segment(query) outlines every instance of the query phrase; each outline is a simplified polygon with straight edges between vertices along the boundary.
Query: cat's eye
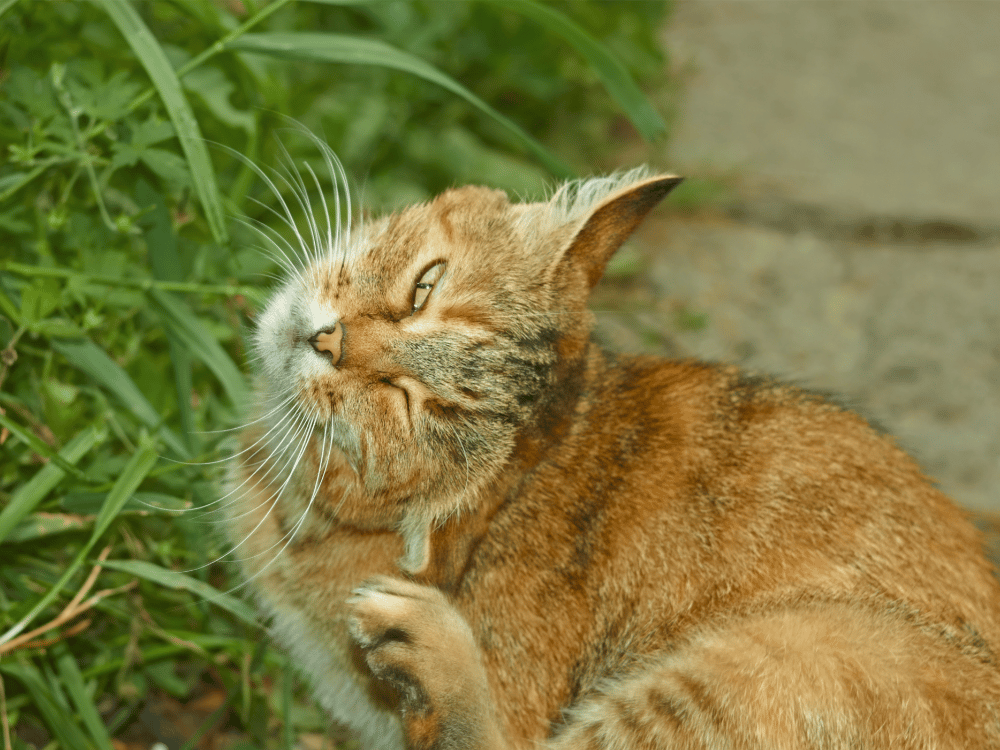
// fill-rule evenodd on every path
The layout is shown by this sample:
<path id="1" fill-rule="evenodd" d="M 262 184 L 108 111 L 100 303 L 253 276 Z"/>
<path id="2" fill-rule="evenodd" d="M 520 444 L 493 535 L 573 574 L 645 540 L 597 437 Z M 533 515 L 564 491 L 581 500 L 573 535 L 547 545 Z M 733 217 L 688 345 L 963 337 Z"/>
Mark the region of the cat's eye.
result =
<path id="1" fill-rule="evenodd" d="M 412 309 L 413 313 L 417 311 L 424 305 L 432 290 L 443 274 L 446 263 L 441 262 L 434 265 L 425 272 L 416 283 L 415 288 Z"/>

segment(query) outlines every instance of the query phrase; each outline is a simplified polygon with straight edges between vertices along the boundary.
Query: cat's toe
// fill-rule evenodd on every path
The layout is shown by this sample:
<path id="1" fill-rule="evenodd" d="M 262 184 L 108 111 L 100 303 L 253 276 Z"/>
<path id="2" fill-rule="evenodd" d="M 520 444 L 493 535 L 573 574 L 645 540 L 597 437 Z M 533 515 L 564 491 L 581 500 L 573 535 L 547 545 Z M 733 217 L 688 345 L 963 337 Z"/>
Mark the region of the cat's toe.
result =
<path id="1" fill-rule="evenodd" d="M 449 606 L 440 593 L 434 589 L 407 581 L 386 576 L 380 576 L 368 580 L 353 591 L 347 603 L 351 611 L 348 620 L 349 633 L 361 648 L 374 649 L 388 642 L 414 645 L 432 635 L 437 618 L 434 613 Z"/>

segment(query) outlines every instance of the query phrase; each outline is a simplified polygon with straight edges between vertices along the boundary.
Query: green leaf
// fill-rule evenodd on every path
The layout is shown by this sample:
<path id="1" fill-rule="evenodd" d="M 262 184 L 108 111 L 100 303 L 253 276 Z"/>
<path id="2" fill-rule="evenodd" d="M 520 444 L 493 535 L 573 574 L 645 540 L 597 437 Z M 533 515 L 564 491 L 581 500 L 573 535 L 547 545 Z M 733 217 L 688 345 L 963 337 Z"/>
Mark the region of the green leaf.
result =
<path id="1" fill-rule="evenodd" d="M 148 73 L 168 112 L 176 130 L 187 160 L 195 191 L 198 196 L 215 240 L 221 244 L 228 243 L 228 238 L 221 201 L 213 167 L 201 132 L 190 106 L 182 91 L 180 83 L 164 51 L 134 8 L 127 0 L 92 0 L 110 16 Z"/>
<path id="2" fill-rule="evenodd" d="M 130 142 L 138 149 L 143 149 L 161 142 L 175 136 L 176 132 L 171 122 L 164 121 L 151 114 L 145 121 L 137 125 L 132 129 Z"/>
<path id="3" fill-rule="evenodd" d="M 647 98 L 639 88 L 623 65 L 611 54 L 609 50 L 568 17 L 554 8 L 532 0 L 488 0 L 496 4 L 506 7 L 530 18 L 563 38 L 585 57 L 599 77 L 605 88 L 623 109 L 633 124 L 647 141 L 656 139 L 666 133 L 666 124 Z"/>
<path id="4" fill-rule="evenodd" d="M 145 478 L 156 462 L 158 456 L 152 446 L 145 444 L 130 459 L 109 493 L 95 521 L 95 527 L 88 541 L 78 553 L 62 576 L 34 607 L 11 628 L 0 637 L 0 645 L 15 637 L 27 627 L 58 595 L 84 562 L 90 551 L 117 515 L 122 507 Z"/>
<path id="5" fill-rule="evenodd" d="M 155 279 L 167 281 L 180 281 L 183 275 L 176 234 L 173 229 L 171 218 L 163 196 L 141 179 L 136 187 L 136 198 L 147 211 L 144 222 L 146 242 L 151 266 Z M 191 396 L 193 385 L 191 354 L 173 331 L 168 329 L 170 355 L 174 370 L 174 382 L 184 438 L 190 446 L 195 437 L 194 415 L 191 405 Z"/>
<path id="6" fill-rule="evenodd" d="M 464 99 L 505 127 L 554 174 L 562 178 L 574 176 L 572 169 L 529 135 L 515 123 L 500 113 L 455 80 L 422 59 L 377 40 L 339 34 L 312 32 L 272 32 L 246 35 L 227 44 L 229 48 L 269 55 L 285 59 L 382 66 L 407 72 L 439 85 Z"/>
<path id="7" fill-rule="evenodd" d="M 167 446 L 176 453 L 184 457 L 189 457 L 189 452 L 178 436 L 162 424 L 162 417 L 150 403 L 126 372 L 118 365 L 99 347 L 88 339 L 67 340 L 61 339 L 52 339 L 51 346 L 71 364 L 81 370 L 120 401 L 136 418 L 150 429 L 155 430 Z"/>
<path id="8" fill-rule="evenodd" d="M 50 463 L 37 472 L 33 478 L 15 490 L 6 506 L 0 513 L 0 542 L 2 542 L 16 525 L 35 508 L 67 473 L 55 463 Z M 91 426 L 74 437 L 58 454 L 68 464 L 75 464 L 97 444 L 104 439 L 104 433 Z"/>
<path id="9" fill-rule="evenodd" d="M 23 173 L 19 172 L 15 172 L 5 176 L 0 182 L 0 202 L 4 201 L 39 175 L 46 170 L 44 166 L 38 166 L 29 172 Z M 31 227 L 24 222 L 15 223 L 12 221 L 6 223 L 6 228 L 12 232 L 21 232 Z"/>
<path id="10" fill-rule="evenodd" d="M 0 667 L 0 671 L 18 680 L 26 687 L 49 729 L 64 750 L 92 750 L 84 734 L 67 715 L 59 700 L 53 693 L 37 668 L 26 661 L 19 663 L 4 662 Z"/>
<path id="11" fill-rule="evenodd" d="M 261 625 L 253 609 L 243 601 L 223 592 L 219 591 L 208 584 L 185 574 L 167 569 L 148 562 L 131 560 L 107 560 L 102 564 L 106 568 L 132 574 L 168 588 L 188 591 L 212 603 L 229 612 L 246 624 L 258 629 Z"/>
<path id="12" fill-rule="evenodd" d="M 47 318 L 34 323 L 30 325 L 30 330 L 36 334 L 47 337 L 75 337 L 83 334 L 83 329 L 71 320 L 66 318 L 58 317 L 60 318 Z"/>
<path id="13" fill-rule="evenodd" d="M 171 330 L 216 376 L 234 404 L 241 405 L 248 403 L 249 391 L 245 378 L 222 347 L 187 306 L 161 290 L 153 288 L 146 292 L 156 311 Z"/>
<path id="14" fill-rule="evenodd" d="M 172 190 L 179 190 L 188 186 L 192 176 L 189 170 L 189 163 L 173 152 L 165 149 L 150 147 L 139 152 L 139 159 L 161 178 L 166 181 Z"/>
<path id="15" fill-rule="evenodd" d="M 30 515 L 9 533 L 6 538 L 6 543 L 19 543 L 40 538 L 57 533 L 80 530 L 88 527 L 93 519 L 71 514 L 41 513 L 36 513 Z"/>
<path id="16" fill-rule="evenodd" d="M 41 321 L 59 305 L 60 300 L 58 287 L 37 280 L 32 285 L 24 288 L 22 292 L 21 303 L 21 317 L 30 326 Z"/>
<path id="17" fill-rule="evenodd" d="M 0 0 L 0 17 L 15 4 L 19 0 Z"/>
<path id="18" fill-rule="evenodd" d="M 0 425 L 8 430 L 17 438 L 31 447 L 33 451 L 49 459 L 63 470 L 85 480 L 86 474 L 64 459 L 50 446 L 15 422 L 4 415 L 0 413 Z"/>
<path id="19" fill-rule="evenodd" d="M 60 649 L 64 652 L 57 658 L 57 667 L 62 684 L 69 694 L 71 700 L 79 713 L 84 725 L 98 748 L 111 748 L 111 740 L 98 710 L 85 686 L 83 678 L 78 666 L 73 657 L 67 649 Z"/>
<path id="20" fill-rule="evenodd" d="M 230 98 L 236 87 L 217 67 L 207 66 L 192 70 L 184 76 L 183 85 L 187 90 L 198 95 L 211 112 L 221 121 L 230 127 L 242 129 L 252 136 L 256 128 L 256 120 L 251 112 L 237 109 L 231 104 Z"/>
<path id="21" fill-rule="evenodd" d="M 129 80 L 129 73 L 125 71 L 117 71 L 106 81 L 85 82 L 80 76 L 67 77 L 66 84 L 75 104 L 96 120 L 116 121 L 127 114 L 129 104 L 141 88 L 137 83 Z"/>
<path id="22" fill-rule="evenodd" d="M 1 287 L 0 290 L 0 312 L 6 314 L 16 325 L 22 325 L 23 321 L 18 311 L 18 307 L 14 303 L 7 295 Z"/>

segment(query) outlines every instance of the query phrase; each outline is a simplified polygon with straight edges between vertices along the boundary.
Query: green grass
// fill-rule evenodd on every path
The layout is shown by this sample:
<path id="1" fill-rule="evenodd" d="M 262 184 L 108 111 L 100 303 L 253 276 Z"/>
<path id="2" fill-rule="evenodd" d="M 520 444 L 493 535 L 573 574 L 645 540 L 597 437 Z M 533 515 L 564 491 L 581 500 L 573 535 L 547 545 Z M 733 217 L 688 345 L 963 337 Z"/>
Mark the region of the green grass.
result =
<path id="1" fill-rule="evenodd" d="M 611 123 L 625 115 L 645 138 L 662 138 L 666 125 L 640 90 L 664 68 L 655 36 L 664 12 L 662 2 L 603 3 L 592 0 L 539 4 L 522 0 L 466 2 L 289 2 L 176 0 L 137 4 L 124 0 L 47 3 L 0 0 L 0 454 L 0 701 L 0 740 L 16 748 L 148 747 L 153 739 L 143 721 L 186 703 L 193 725 L 183 729 L 188 748 L 207 738 L 236 747 L 292 747 L 301 736 L 328 728 L 283 655 L 270 644 L 255 613 L 242 599 L 210 515 L 194 510 L 218 499 L 224 458 L 248 396 L 244 338 L 277 270 L 235 216 L 266 222 L 272 200 L 236 151 L 258 164 L 278 166 L 282 140 L 294 159 L 318 167 L 321 156 L 308 139 L 289 135 L 289 116 L 319 134 L 337 150 L 366 205 L 378 211 L 424 198 L 450 185 L 474 181 L 533 196 L 553 178 L 602 167 L 590 155 L 606 152 Z"/>

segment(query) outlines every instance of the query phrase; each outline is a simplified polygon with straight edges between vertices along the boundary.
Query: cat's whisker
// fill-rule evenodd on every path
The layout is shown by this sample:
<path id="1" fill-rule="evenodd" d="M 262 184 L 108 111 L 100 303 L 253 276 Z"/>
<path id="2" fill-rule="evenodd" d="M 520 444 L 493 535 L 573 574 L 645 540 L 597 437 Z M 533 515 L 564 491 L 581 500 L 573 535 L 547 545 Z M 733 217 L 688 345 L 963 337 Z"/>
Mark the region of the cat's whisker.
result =
<path id="1" fill-rule="evenodd" d="M 284 158 L 285 180 L 303 213 L 307 228 L 312 241 L 312 246 L 304 245 L 303 250 L 310 264 L 316 262 L 320 243 L 318 227 L 314 218 L 308 191 L 300 171 L 281 140 L 279 139 L 278 144 Z"/>
<path id="2" fill-rule="evenodd" d="M 280 404 L 267 413 L 253 420 L 232 428 L 225 428 L 217 430 L 209 430 L 197 431 L 193 434 L 205 435 L 241 431 L 252 425 L 267 419 L 281 408 L 296 398 L 296 392 L 292 388 L 284 392 L 290 394 Z M 247 451 L 241 451 L 240 453 L 234 454 L 228 458 L 231 458 L 240 455 Z M 258 356 L 253 359 L 259 359 Z"/>
<path id="3" fill-rule="evenodd" d="M 279 459 L 293 442 L 288 440 L 289 436 L 299 437 L 299 427 L 306 418 L 298 415 L 295 421 L 286 426 L 278 446 L 273 449 Z M 256 468 L 244 481 L 216 500 L 198 507 L 193 510 L 202 510 L 222 502 L 248 484 L 267 462 L 262 460 Z M 266 441 L 288 415 L 285 416 L 275 426 L 270 429 L 254 443 L 254 447 Z M 246 492 L 228 503 L 224 503 L 221 507 L 205 513 L 206 516 L 228 507 L 242 498 Z M 294 414 L 290 410 L 289 415 Z"/>
<path id="4" fill-rule="evenodd" d="M 331 219 L 326 198 L 315 173 L 311 166 L 306 161 L 305 166 L 312 178 L 323 209 L 326 226 L 326 234 L 325 251 L 322 256 L 328 257 L 332 254 L 334 240 Z M 317 261 L 320 256 L 320 252 L 321 248 L 317 245 Z M 337 190 L 335 183 L 332 189 Z M 339 206 L 339 196 L 338 198 L 338 208 Z"/>
<path id="5" fill-rule="evenodd" d="M 251 197 L 250 200 L 273 212 L 281 222 L 285 224 L 295 233 L 298 240 L 302 243 L 302 238 L 296 226 L 292 215 L 286 203 L 274 181 L 268 176 L 267 172 L 241 153 L 230 147 L 223 144 L 216 144 L 221 148 L 225 150 L 247 166 L 264 181 L 285 212 L 285 217 L 269 207 Z"/>
<path id="6" fill-rule="evenodd" d="M 276 211 L 271 210 L 279 219 L 283 223 L 291 230 L 302 249 L 303 253 L 300 258 L 305 266 L 309 259 L 307 250 L 308 244 L 302 234 L 288 204 L 273 181 L 265 176 L 266 181 L 284 211 L 284 217 Z M 299 205 L 308 213 L 306 207 L 302 205 L 297 192 L 293 186 L 285 176 L 277 170 L 272 168 L 271 172 L 290 189 Z M 260 174 L 265 174 L 261 170 Z"/>
<path id="7" fill-rule="evenodd" d="M 304 440 L 298 452 L 295 462 L 289 471 L 287 477 L 277 492 L 273 493 L 271 497 L 256 506 L 251 512 L 255 511 L 263 505 L 270 503 L 270 507 L 254 528 L 237 544 L 224 554 L 216 559 L 204 565 L 181 572 L 188 573 L 194 572 L 222 560 L 231 555 L 251 538 L 256 531 L 266 522 L 288 484 L 294 476 L 297 466 L 308 447 L 308 440 Z M 314 416 L 304 430 L 305 434 L 309 434 L 310 430 L 315 426 L 316 419 Z M 248 558 L 238 558 L 239 563 L 254 558 L 265 553 L 259 553 Z M 235 520 L 243 516 L 231 517 Z"/>
<path id="8" fill-rule="evenodd" d="M 307 265 L 299 250 L 286 238 L 274 228 L 255 219 L 250 219 L 256 224 L 260 224 L 263 230 L 268 232 L 260 231 L 261 235 L 277 246 L 276 238 L 282 242 L 288 249 L 291 256 L 288 260 L 292 267 L 296 269 L 298 277 L 302 278 L 299 270 Z M 301 237 L 297 227 L 272 207 L 251 196 L 248 199 L 276 217 L 280 223 L 290 227 L 292 231 L 301 242 Z"/>
<path id="9" fill-rule="evenodd" d="M 294 260 L 288 256 L 275 239 L 264 231 L 265 229 L 272 233 L 287 246 L 294 257 L 295 253 L 290 243 L 272 228 L 255 219 L 246 220 L 236 219 L 242 224 L 253 231 L 273 247 L 276 252 L 280 254 L 280 259 L 276 256 L 272 255 L 261 249 L 267 256 L 273 258 L 289 275 L 298 279 L 300 283 L 304 283 L 304 279 Z M 271 208 L 252 197 L 248 199 L 257 203 L 267 210 L 273 212 Z"/>
<path id="10" fill-rule="evenodd" d="M 305 509 L 291 530 L 283 535 L 269 547 L 250 556 L 238 558 L 236 562 L 245 562 L 263 556 L 288 539 L 276 555 L 253 576 L 248 581 L 261 574 L 272 564 L 277 560 L 301 525 L 318 491 L 319 481 L 318 476 L 314 491 Z M 258 504 L 257 508 L 270 502 L 270 506 L 264 516 L 258 523 L 244 538 L 241 542 L 230 549 L 223 557 L 227 557 L 249 540 L 267 519 L 280 499 L 282 493 L 294 474 L 300 460 L 308 447 L 308 440 L 305 440 L 288 477 L 276 493 L 272 494 L 270 498 Z M 314 417 L 307 427 L 307 434 L 310 434 L 318 419 Z M 327 465 L 324 464 L 322 475 L 325 471 Z M 326 456 L 328 462 L 330 453 Z"/>
<path id="11" fill-rule="evenodd" d="M 350 246 L 352 241 L 351 232 L 352 213 L 350 193 L 347 176 L 342 164 L 328 144 L 306 128 L 302 128 L 305 135 L 319 148 L 329 173 L 335 196 L 337 237 L 336 238 L 336 248 L 342 253 L 346 252 L 346 248 Z M 340 192 L 339 185 L 343 185 L 344 201 L 346 205 L 345 219 L 346 229 L 342 238 L 342 229 L 340 207 Z"/>
<path id="12" fill-rule="evenodd" d="M 260 575 L 281 556 L 305 521 L 313 503 L 318 494 L 322 479 L 328 467 L 333 448 L 332 434 L 328 445 L 327 441 L 327 432 L 329 423 L 325 423 L 323 439 L 321 446 L 321 457 L 322 467 L 318 469 L 317 476 L 311 496 L 299 518 L 290 530 L 283 535 L 278 541 L 266 550 L 246 559 L 254 559 L 269 551 L 279 544 L 284 543 L 279 551 L 275 554 L 273 558 L 251 577 L 247 582 Z M 325 461 L 323 459 L 323 452 L 326 452 Z"/>

